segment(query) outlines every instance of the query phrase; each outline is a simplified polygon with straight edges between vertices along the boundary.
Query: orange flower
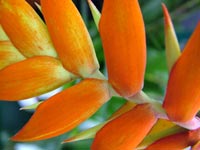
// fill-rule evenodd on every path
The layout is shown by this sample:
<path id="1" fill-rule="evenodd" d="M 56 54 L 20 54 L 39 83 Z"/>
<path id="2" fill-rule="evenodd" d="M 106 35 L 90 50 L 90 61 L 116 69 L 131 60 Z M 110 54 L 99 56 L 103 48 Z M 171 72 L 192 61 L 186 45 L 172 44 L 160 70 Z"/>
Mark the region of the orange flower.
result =
<path id="1" fill-rule="evenodd" d="M 150 131 L 159 117 L 168 119 L 160 103 L 151 99 L 141 91 L 143 86 L 146 61 L 146 44 L 144 24 L 138 0 L 125 0 L 127 1 L 116 0 L 114 3 L 109 0 L 104 0 L 102 14 L 99 25 L 100 34 L 103 44 L 105 54 L 108 73 L 108 80 L 99 72 L 99 66 L 89 34 L 77 9 L 71 0 L 41 0 L 41 6 L 46 25 L 28 4 L 25 0 L 0 0 L 0 22 L 3 28 L 0 32 L 5 34 L 0 39 L 0 84 L 0 99 L 10 101 L 15 101 L 40 95 L 63 85 L 68 82 L 79 78 L 84 79 L 75 85 L 62 91 L 43 102 L 37 107 L 36 111 L 28 122 L 16 135 L 11 138 L 15 141 L 32 141 L 41 140 L 54 137 L 69 131 L 91 116 L 105 103 L 113 96 L 120 96 L 139 104 L 127 103 L 118 110 L 107 122 L 97 128 L 92 150 L 129 150 L 136 149 L 139 145 L 146 146 L 159 139 L 168 135 L 162 131 L 170 129 L 176 125 L 168 121 L 158 121 L 157 126 Z M 182 126 L 188 127 L 191 123 L 200 107 L 200 103 L 198 100 L 199 87 L 193 83 L 200 83 L 198 65 L 200 65 L 198 58 L 200 54 L 198 50 L 200 47 L 198 40 L 200 37 L 200 23 L 185 48 L 183 54 L 179 57 L 180 53 L 171 21 L 167 9 L 163 6 L 165 14 L 166 26 L 166 44 L 169 66 L 169 71 L 172 69 L 163 106 L 166 110 L 167 114 L 171 120 Z M 174 144 L 174 136 L 183 141 L 180 145 L 182 147 L 194 144 L 198 149 L 199 130 L 180 132 L 180 127 L 173 131 L 173 138 L 169 137 L 164 138 Z M 158 133 L 160 135 L 155 137 L 152 141 L 144 137 L 147 135 L 151 136 Z M 174 48 L 177 50 L 176 57 L 170 57 L 176 52 L 169 50 Z M 160 145 L 167 143 L 161 139 L 156 142 Z M 95 9 L 90 0 L 89 0 L 91 9 Z M 98 24 L 98 18 L 95 18 L 96 24 Z M 140 144 L 144 141 L 147 145 Z M 179 148 L 178 142 L 175 148 Z"/>
<path id="2" fill-rule="evenodd" d="M 2 41 L 2 45 L 6 43 L 10 44 L 8 49 L 0 51 L 1 60 L 7 65 L 2 66 L 0 72 L 0 99 L 4 100 L 15 101 L 40 95 L 56 88 L 70 81 L 80 77 L 84 78 L 81 82 L 63 91 L 48 99 L 37 107 L 36 111 L 28 122 L 12 139 L 16 141 L 32 141 L 50 138 L 64 133 L 72 129 L 95 113 L 103 104 L 109 100 L 114 89 L 122 96 L 129 97 L 140 91 L 143 85 L 144 74 L 146 59 L 145 34 L 143 21 L 139 6 L 137 1 L 126 1 L 122 6 L 120 0 L 115 3 L 117 7 L 122 7 L 121 13 L 111 20 L 111 15 L 117 12 L 116 7 L 111 7 L 112 12 L 108 11 L 108 7 L 112 6 L 109 1 L 105 1 L 100 27 L 100 32 L 103 40 L 108 68 L 109 79 L 107 80 L 99 71 L 99 66 L 89 34 L 78 11 L 71 0 L 50 1 L 44 0 L 41 1 L 41 6 L 47 26 L 42 21 L 29 5 L 23 0 L 2 0 L 0 3 L 0 20 L 3 28 L 11 41 L 5 42 Z M 131 108 L 125 108 L 120 114 L 125 111 L 132 109 L 130 112 L 113 121 L 118 124 L 122 124 L 131 119 L 132 115 L 137 117 L 131 122 L 136 124 L 127 134 L 137 129 L 138 137 L 133 146 L 137 146 L 153 125 L 157 119 L 156 115 L 151 105 L 146 104 Z M 150 123 L 141 123 L 145 126 L 145 130 L 141 132 L 136 122 L 142 119 Z M 119 38 L 115 38 L 116 32 L 121 26 L 124 27 Z M 112 22 L 115 22 L 116 27 L 111 31 Z M 122 15 L 125 22 L 119 22 Z M 110 30 L 108 36 L 104 35 L 107 30 Z M 131 13 L 126 12 L 130 5 Z M 108 46 L 110 38 L 112 44 Z M 12 25 L 14 20 L 17 26 Z M 128 30 L 133 26 L 133 30 Z M 114 139 L 117 135 L 113 134 Z M 95 143 L 98 143 L 98 137 Z M 121 60 L 117 60 L 120 56 Z M 149 113 L 148 117 L 145 113 Z M 129 31 L 129 36 L 126 35 Z M 13 59 L 12 55 L 16 56 Z M 136 18 L 130 20 L 129 18 Z"/>

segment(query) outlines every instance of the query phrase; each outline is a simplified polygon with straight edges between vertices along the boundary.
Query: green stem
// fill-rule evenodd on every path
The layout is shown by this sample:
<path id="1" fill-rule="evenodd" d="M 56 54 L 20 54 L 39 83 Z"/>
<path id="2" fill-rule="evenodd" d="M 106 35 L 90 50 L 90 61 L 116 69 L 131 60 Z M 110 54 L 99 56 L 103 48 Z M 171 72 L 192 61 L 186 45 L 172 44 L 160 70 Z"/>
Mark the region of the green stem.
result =
<path id="1" fill-rule="evenodd" d="M 107 78 L 98 70 L 96 71 L 89 76 L 89 78 L 101 79 L 102 80 L 107 80 Z"/>
<path id="2" fill-rule="evenodd" d="M 128 98 L 128 100 L 138 104 L 147 103 L 152 104 L 153 109 L 154 109 L 157 114 L 159 118 L 167 119 L 167 116 L 164 109 L 163 110 L 162 103 L 160 101 L 156 100 L 153 99 L 148 96 L 145 92 L 141 91 L 139 92 L 133 96 Z"/>

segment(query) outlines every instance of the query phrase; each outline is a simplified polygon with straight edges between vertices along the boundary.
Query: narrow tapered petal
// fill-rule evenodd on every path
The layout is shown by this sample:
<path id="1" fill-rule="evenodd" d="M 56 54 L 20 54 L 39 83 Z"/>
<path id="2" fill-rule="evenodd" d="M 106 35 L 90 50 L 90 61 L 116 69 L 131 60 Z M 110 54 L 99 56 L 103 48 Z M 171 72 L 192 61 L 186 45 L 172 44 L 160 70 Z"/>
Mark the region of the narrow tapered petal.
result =
<path id="1" fill-rule="evenodd" d="M 100 13 L 92 1 L 93 0 L 87 0 L 89 5 L 89 7 L 91 11 L 94 21 L 98 29 L 99 25 L 99 22 L 101 15 Z"/>
<path id="2" fill-rule="evenodd" d="M 108 123 L 97 133 L 95 138 L 91 149 L 94 150 L 133 150 L 142 140 L 150 130 L 155 123 L 157 119 L 154 112 L 149 104 L 142 104 L 142 105 L 138 105 L 131 110 L 127 112 L 113 120 Z"/>
<path id="3" fill-rule="evenodd" d="M 98 110 L 100 106 L 102 106 L 105 102 L 109 100 L 109 94 L 107 81 L 95 79 L 85 79 L 85 80 L 74 86 L 65 90 L 62 92 L 52 97 L 38 106 L 35 113 L 29 121 L 11 140 L 18 141 L 32 141 L 45 139 L 53 137 L 64 133 L 72 129 L 85 120 Z"/>
<path id="4" fill-rule="evenodd" d="M 177 62 L 172 69 L 168 83 L 166 94 L 164 101 L 164 105 L 163 105 L 170 119 L 177 122 L 186 122 L 191 120 L 196 115 L 200 108 L 200 100 L 199 102 L 200 96 L 199 94 L 200 90 L 200 68 L 199 70 L 200 63 L 199 59 L 200 55 L 200 41 L 199 43 L 200 35 L 200 23 L 198 23 L 197 27 L 187 43 L 181 56 L 178 60 Z"/>
<path id="5" fill-rule="evenodd" d="M 41 0 L 42 11 L 50 33 L 52 39 L 59 56 L 65 68 L 75 74 L 80 76 L 87 77 L 94 72 L 99 68 L 98 62 L 95 54 L 92 42 L 89 36 L 89 34 L 79 13 L 72 1 L 73 0 L 50 0 L 52 1 L 46 0 Z"/>
<path id="6" fill-rule="evenodd" d="M 40 95 L 44 93 L 54 89 L 71 80 L 73 76 L 63 68 L 61 63 L 58 60 L 48 56 L 36 56 L 25 60 L 11 65 L 7 67 L 0 71 L 0 100 L 9 100 L 11 101 L 24 99 Z"/>
<path id="7" fill-rule="evenodd" d="M 9 65 L 23 60 L 26 59 L 13 45 L 10 41 L 0 41 L 0 70 Z"/>
<path id="8" fill-rule="evenodd" d="M 192 146 L 197 143 L 200 139 L 200 129 L 196 129 L 198 130 L 191 131 L 187 131 L 179 133 L 165 137 L 157 141 L 149 146 L 146 150 L 158 150 L 156 149 L 169 150 L 171 149 L 176 150 L 180 150 L 185 148 L 189 146 Z"/>
<path id="9" fill-rule="evenodd" d="M 162 6 L 164 15 L 165 25 L 165 40 L 166 54 L 168 69 L 170 71 L 172 67 L 180 56 L 181 54 L 181 53 L 178 41 L 176 35 L 171 18 L 167 9 L 165 5 L 163 3 Z"/>
<path id="10" fill-rule="evenodd" d="M 16 48 L 24 55 L 27 57 L 30 57 L 38 55 L 46 55 L 55 57 L 57 56 L 56 51 L 55 51 L 49 36 L 46 25 L 44 23 L 41 19 L 29 4 L 24 0 L 1 0 L 0 3 L 0 21 L 3 28 Z"/>
<path id="11" fill-rule="evenodd" d="M 1 25 L 0 26 L 0 41 L 8 41 L 9 39 L 5 32 L 4 31 Z"/>
<path id="12" fill-rule="evenodd" d="M 105 0 L 103 6 L 102 14 L 99 25 L 100 33 L 102 39 L 105 55 L 108 72 L 109 81 L 118 93 L 124 96 L 128 97 L 133 95 L 139 91 L 143 86 L 144 75 L 146 62 L 146 51 L 145 32 L 143 20 L 140 8 L 137 0 L 124 0 L 126 1 L 116 0 L 113 4 L 113 2 L 109 0 Z"/>

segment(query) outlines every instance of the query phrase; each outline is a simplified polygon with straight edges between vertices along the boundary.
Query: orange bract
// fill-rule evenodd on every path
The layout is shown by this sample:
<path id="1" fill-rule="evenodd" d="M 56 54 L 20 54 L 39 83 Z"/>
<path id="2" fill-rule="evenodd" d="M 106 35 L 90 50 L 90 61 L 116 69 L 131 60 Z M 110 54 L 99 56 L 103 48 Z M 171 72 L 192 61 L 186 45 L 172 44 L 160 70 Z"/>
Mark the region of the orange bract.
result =
<path id="1" fill-rule="evenodd" d="M 131 110 L 125 113 L 113 120 L 108 123 L 97 133 L 93 144 L 91 149 L 94 150 L 132 150 L 137 147 L 137 146 L 143 139 L 147 134 L 155 123 L 157 119 L 150 105 L 146 104 L 141 104 L 143 105 L 138 105 L 136 106 Z"/>
<path id="2" fill-rule="evenodd" d="M 49 36 L 48 33 L 47 29 L 44 23 L 30 5 L 24 0 L 1 0 L 0 3 L 0 21 L 3 28 L 10 39 L 17 49 L 27 57 L 30 57 L 38 55 L 46 55 L 56 57 L 57 55 L 55 51 Z"/>
<path id="3" fill-rule="evenodd" d="M 200 35 L 200 22 L 186 45 L 182 54 L 172 69 L 169 80 L 166 94 L 163 107 L 165 108 L 168 115 L 171 120 L 178 122 L 186 122 L 192 119 L 200 109 L 200 100 L 199 102 L 200 96 L 199 94 L 200 90 L 200 60 L 199 62 L 200 54 L 200 41 L 199 43 Z"/>
<path id="4" fill-rule="evenodd" d="M 62 92 L 50 98 L 39 106 L 34 114 L 27 124 L 11 139 L 17 141 L 32 141 L 45 139 L 53 137 L 68 131 L 72 129 L 92 115 L 95 112 L 110 98 L 107 85 L 108 87 L 107 81 L 94 79 L 85 79 L 85 80 L 74 86 L 65 90 Z"/>
<path id="5" fill-rule="evenodd" d="M 65 68 L 71 72 L 75 74 L 80 76 L 87 77 L 91 74 L 95 72 L 99 67 L 91 40 L 88 32 L 80 15 L 78 11 L 71 0 L 50 0 L 52 1 L 46 0 L 41 0 L 42 11 L 44 15 L 50 34 L 56 49 L 61 60 Z"/>
<path id="6" fill-rule="evenodd" d="M 60 86 L 66 82 L 71 80 L 73 76 L 65 70 L 62 66 L 62 64 L 58 60 L 48 56 L 36 56 L 25 60 L 11 65 L 7 67 L 0 71 L 0 99 L 3 100 L 11 100 L 9 101 L 19 100 L 36 96 L 47 92 L 56 88 Z"/>
<path id="7" fill-rule="evenodd" d="M 138 0 L 126 0 L 122 2 L 121 0 L 115 0 L 115 2 L 109 0 L 105 0 L 103 5 L 102 16 L 100 20 L 100 33 L 102 40 L 105 54 L 108 73 L 109 81 L 118 93 L 123 96 L 128 97 L 132 96 L 140 90 L 143 86 L 144 75 L 146 62 L 146 51 L 145 32 L 143 20 L 141 12 L 139 7 Z"/>

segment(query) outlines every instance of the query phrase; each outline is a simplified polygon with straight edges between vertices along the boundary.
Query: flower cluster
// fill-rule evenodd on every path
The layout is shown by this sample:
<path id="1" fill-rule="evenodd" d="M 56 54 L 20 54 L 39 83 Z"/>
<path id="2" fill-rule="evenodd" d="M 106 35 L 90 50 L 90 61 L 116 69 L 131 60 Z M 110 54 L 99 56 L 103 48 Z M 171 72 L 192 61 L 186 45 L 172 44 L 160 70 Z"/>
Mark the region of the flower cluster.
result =
<path id="1" fill-rule="evenodd" d="M 119 96 L 124 98 L 128 101 L 111 116 L 109 120 L 66 140 L 67 142 L 94 137 L 94 141 L 91 147 L 92 150 L 122 150 L 145 149 L 150 150 L 173 149 L 182 149 L 191 146 L 193 150 L 200 150 L 200 120 L 197 114 L 200 108 L 200 63 L 199 59 L 200 55 L 200 23 L 197 27 L 181 53 L 167 8 L 163 5 L 163 10 L 165 18 L 165 26 L 166 52 L 168 67 L 170 74 L 165 96 L 162 104 L 158 101 L 154 100 L 149 97 L 142 91 L 146 64 L 146 44 L 145 29 L 143 19 L 138 0 L 115 1 L 105 0 L 103 5 L 102 14 L 99 13 L 92 2 L 87 0 L 90 7 L 101 36 L 105 56 L 108 75 L 108 80 L 99 70 L 99 66 L 91 39 L 82 19 L 77 9 L 71 0 L 41 0 L 41 11 L 44 16 L 45 23 L 25 0 L 0 0 L 0 22 L 1 26 L 0 35 L 0 99 L 7 101 L 16 101 L 41 95 L 76 79 L 81 79 L 81 81 L 72 87 L 68 88 L 44 101 L 36 108 L 35 112 L 26 125 L 15 135 L 11 139 L 15 141 L 34 141 L 46 139 L 54 137 L 69 131 L 87 119 L 93 114 L 105 103 L 113 96 Z"/>

